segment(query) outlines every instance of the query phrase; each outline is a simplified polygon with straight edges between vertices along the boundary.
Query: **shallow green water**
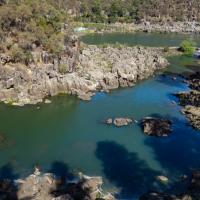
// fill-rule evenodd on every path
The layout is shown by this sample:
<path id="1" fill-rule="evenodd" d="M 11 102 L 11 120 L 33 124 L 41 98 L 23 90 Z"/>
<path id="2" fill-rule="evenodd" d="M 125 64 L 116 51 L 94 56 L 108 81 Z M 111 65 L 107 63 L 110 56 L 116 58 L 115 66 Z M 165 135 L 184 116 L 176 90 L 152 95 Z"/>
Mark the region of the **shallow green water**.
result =
<path id="1" fill-rule="evenodd" d="M 137 32 L 135 33 L 116 33 L 96 34 L 92 34 L 86 35 L 82 37 L 82 41 L 88 44 L 95 44 L 114 43 L 118 42 L 119 43 L 131 45 L 140 45 L 157 47 L 164 46 L 180 46 L 181 42 L 186 39 L 190 39 L 196 41 L 199 46 L 200 42 L 200 38 L 199 35 L 195 35 L 177 34 L 168 34 L 148 33 Z"/>
<path id="2" fill-rule="evenodd" d="M 188 68 L 188 64 L 194 64 L 194 59 L 185 57 L 173 57 L 169 59 L 172 65 L 163 73 L 162 71 L 153 78 L 139 83 L 133 88 L 115 90 L 109 94 L 103 93 L 99 93 L 93 97 L 92 102 L 83 102 L 72 96 L 60 96 L 52 98 L 52 104 L 43 104 L 35 106 L 26 106 L 22 108 L 7 106 L 0 103 L 0 132 L 5 136 L 5 140 L 0 146 L 0 178 L 10 177 L 15 178 L 29 174 L 35 164 L 39 164 L 43 171 L 53 171 L 59 175 L 67 172 L 64 171 L 81 171 L 89 175 L 98 175 L 103 176 L 105 184 L 104 187 L 108 190 L 120 190 L 120 198 L 127 199 L 132 199 L 147 190 L 157 188 L 165 190 L 170 190 L 172 186 L 176 185 L 180 175 L 187 173 L 193 168 L 200 166 L 200 132 L 194 130 L 187 125 L 187 121 L 183 115 L 181 115 L 179 106 L 171 103 L 178 100 L 172 94 L 179 91 L 184 91 L 188 89 L 179 76 L 176 81 L 171 78 L 182 72 L 192 71 L 192 68 Z M 144 117 L 152 115 L 156 115 L 164 117 L 169 117 L 174 122 L 172 135 L 166 138 L 158 138 L 148 137 L 143 134 L 138 124 L 135 124 L 128 127 L 120 128 L 113 127 L 102 124 L 103 120 L 109 117 L 122 116 L 127 116 L 139 120 Z M 170 179 L 170 184 L 165 186 L 158 183 L 155 179 L 155 175 L 167 175 Z"/>

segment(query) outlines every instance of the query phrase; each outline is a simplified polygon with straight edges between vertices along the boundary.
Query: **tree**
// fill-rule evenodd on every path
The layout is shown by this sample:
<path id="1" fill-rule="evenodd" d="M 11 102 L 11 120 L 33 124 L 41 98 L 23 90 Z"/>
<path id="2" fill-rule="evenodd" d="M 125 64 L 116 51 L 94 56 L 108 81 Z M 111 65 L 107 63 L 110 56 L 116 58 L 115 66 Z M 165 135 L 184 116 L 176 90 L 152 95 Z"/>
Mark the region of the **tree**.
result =
<path id="1" fill-rule="evenodd" d="M 180 46 L 180 50 L 186 54 L 187 55 L 192 55 L 193 54 L 195 50 L 196 44 L 194 41 L 190 40 L 184 40 L 181 44 Z"/>

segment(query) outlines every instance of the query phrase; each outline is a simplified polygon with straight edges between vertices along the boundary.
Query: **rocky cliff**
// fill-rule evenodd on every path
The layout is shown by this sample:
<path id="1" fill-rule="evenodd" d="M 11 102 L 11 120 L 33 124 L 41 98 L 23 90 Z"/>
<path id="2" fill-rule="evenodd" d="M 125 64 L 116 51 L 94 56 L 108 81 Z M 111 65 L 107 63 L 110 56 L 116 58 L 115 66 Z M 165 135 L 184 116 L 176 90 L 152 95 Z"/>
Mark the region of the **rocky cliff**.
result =
<path id="1" fill-rule="evenodd" d="M 95 91 L 106 91 L 120 87 L 124 87 L 133 86 L 138 81 L 147 78 L 152 75 L 155 71 L 166 67 L 168 63 L 166 59 L 162 57 L 162 53 L 161 50 L 153 48 L 133 47 L 123 47 L 117 48 L 111 47 L 101 48 L 94 46 L 85 46 L 79 54 L 79 43 L 72 38 L 71 46 L 69 46 L 69 53 L 57 60 L 53 60 L 49 54 L 45 52 L 40 53 L 34 52 L 35 62 L 27 66 L 17 63 L 13 64 L 8 58 L 1 55 L 0 76 L 0 101 L 1 101 L 15 105 L 35 104 L 43 101 L 45 97 L 53 96 L 60 93 L 73 94 L 84 100 L 89 100 Z"/>

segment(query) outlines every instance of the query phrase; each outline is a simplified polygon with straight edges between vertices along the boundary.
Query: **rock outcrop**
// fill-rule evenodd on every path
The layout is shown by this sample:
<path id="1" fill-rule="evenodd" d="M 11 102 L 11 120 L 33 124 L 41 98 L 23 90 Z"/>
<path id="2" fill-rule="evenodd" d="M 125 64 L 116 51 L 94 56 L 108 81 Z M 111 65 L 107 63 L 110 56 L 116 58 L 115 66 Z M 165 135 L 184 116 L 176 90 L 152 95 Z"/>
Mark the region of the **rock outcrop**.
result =
<path id="1" fill-rule="evenodd" d="M 144 20 L 139 21 L 141 22 L 135 23 L 119 23 L 121 22 L 112 23 L 106 26 L 98 27 L 92 27 L 92 29 L 90 30 L 94 31 L 94 29 L 96 33 L 102 33 L 108 32 L 106 33 L 121 32 L 130 32 L 130 33 L 138 31 L 141 32 L 146 32 L 151 33 L 149 32 L 166 33 L 182 33 L 187 34 L 196 33 L 196 34 L 200 33 L 200 22 L 196 21 L 181 21 L 157 22 L 152 22 Z"/>
<path id="2" fill-rule="evenodd" d="M 106 124 L 109 125 L 115 125 L 116 127 L 120 127 L 127 126 L 133 123 L 133 120 L 130 118 L 119 118 L 111 119 L 113 118 L 109 118 L 106 120 Z"/>
<path id="3" fill-rule="evenodd" d="M 143 20 L 142 22 L 138 24 L 134 24 L 135 30 L 139 31 L 150 32 L 170 33 L 200 33 L 200 22 L 195 21 L 189 22 L 191 21 L 185 22 L 180 22 L 182 21 L 176 22 L 163 22 L 157 23 L 145 21 Z"/>
<path id="4" fill-rule="evenodd" d="M 165 119 L 161 119 L 148 117 L 149 118 L 144 118 L 141 123 L 142 128 L 144 132 L 146 135 L 159 137 L 168 136 L 172 131 L 171 126 L 172 124 L 170 120 Z"/>
<path id="5" fill-rule="evenodd" d="M 165 193 L 161 193 L 153 191 L 148 192 L 145 194 L 141 196 L 139 200 L 199 200 L 200 198 L 200 171 L 198 170 L 196 170 L 192 172 L 192 178 L 190 183 L 189 184 L 188 188 L 183 193 L 183 194 L 178 195 L 174 195 Z"/>
<path id="6" fill-rule="evenodd" d="M 183 106 L 182 112 L 184 113 L 190 122 L 193 127 L 197 129 L 200 129 L 200 73 L 198 72 L 197 72 L 187 77 L 187 81 L 191 90 L 192 91 L 187 92 L 179 93 L 175 95 L 179 98 L 180 104 L 182 106 Z"/>
<path id="7" fill-rule="evenodd" d="M 86 46 L 79 55 L 79 46 L 74 38 L 68 56 L 63 57 L 59 61 L 50 59 L 50 56 L 46 53 L 37 55 L 37 62 L 33 63 L 28 66 L 25 66 L 19 63 L 12 64 L 9 59 L 1 55 L 0 75 L 0 101 L 1 101 L 15 105 L 35 104 L 44 101 L 42 100 L 46 97 L 54 96 L 60 93 L 64 93 L 76 95 L 81 99 L 86 100 L 90 100 L 95 91 L 105 91 L 121 87 L 133 86 L 138 81 L 149 77 L 157 70 L 162 69 L 168 65 L 167 59 L 163 58 L 160 50 L 155 48 L 130 47 L 114 48 L 99 48 L 95 46 Z M 68 70 L 63 73 L 63 67 Z"/>
<path id="8" fill-rule="evenodd" d="M 102 181 L 102 177 L 89 177 L 81 174 L 73 180 L 70 181 L 66 179 L 59 179 L 54 176 L 55 175 L 50 173 L 42 174 L 37 170 L 32 174 L 24 179 L 19 179 L 15 181 L 15 183 L 9 180 L 4 180 L 0 182 L 0 199 L 5 200 L 11 199 L 14 200 L 30 199 L 35 200 L 78 200 L 76 199 L 85 200 L 99 200 L 97 199 L 106 200 L 114 200 L 114 197 L 110 194 L 103 194 L 101 189 Z"/>

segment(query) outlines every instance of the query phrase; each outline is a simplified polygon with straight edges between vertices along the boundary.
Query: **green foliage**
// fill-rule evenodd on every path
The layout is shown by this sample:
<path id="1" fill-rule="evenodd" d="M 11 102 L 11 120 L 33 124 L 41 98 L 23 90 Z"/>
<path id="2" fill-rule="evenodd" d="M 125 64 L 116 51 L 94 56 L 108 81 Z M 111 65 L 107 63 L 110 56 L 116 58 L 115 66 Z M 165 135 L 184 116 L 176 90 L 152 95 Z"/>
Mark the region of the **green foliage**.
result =
<path id="1" fill-rule="evenodd" d="M 181 43 L 180 47 L 180 50 L 186 54 L 187 55 L 192 55 L 194 53 L 196 44 L 194 41 L 190 40 L 185 40 Z"/>
<path id="2" fill-rule="evenodd" d="M 64 4 L 64 0 L 61 3 L 61 0 L 57 1 L 49 0 L 10 0 L 4 4 L 0 6 L 0 42 L 3 41 L 5 47 L 7 47 L 7 50 L 11 49 L 11 56 L 16 62 L 23 61 L 27 64 L 31 60 L 31 56 L 30 52 L 34 43 L 36 46 L 53 54 L 59 56 L 62 52 L 64 44 L 64 40 L 66 32 L 63 34 L 61 33 L 65 23 L 67 22 L 67 11 L 62 8 L 58 8 L 63 4 Z M 18 44 L 18 47 L 15 47 L 15 44 Z M 6 49 L 0 48 L 1 51 Z"/>
<path id="3" fill-rule="evenodd" d="M 62 74 L 68 73 L 67 72 L 67 65 L 62 63 L 63 64 L 59 64 L 58 69 L 58 71 Z"/>
<path id="4" fill-rule="evenodd" d="M 25 51 L 21 48 L 16 45 L 14 45 L 11 49 L 10 55 L 14 63 L 15 62 L 19 62 L 23 63 L 27 65 L 31 63 L 33 60 L 33 59 L 32 55 L 30 51 Z"/>
<path id="5" fill-rule="evenodd" d="M 82 0 L 73 0 L 74 4 L 73 9 L 77 10 L 77 13 L 80 13 L 76 20 L 81 20 L 85 22 L 113 23 L 116 22 L 128 22 L 139 21 L 143 19 L 151 21 L 172 21 L 170 20 L 179 21 L 184 21 L 200 20 L 200 13 L 199 0 L 192 0 L 190 1 L 182 0 L 138 0 Z"/>

